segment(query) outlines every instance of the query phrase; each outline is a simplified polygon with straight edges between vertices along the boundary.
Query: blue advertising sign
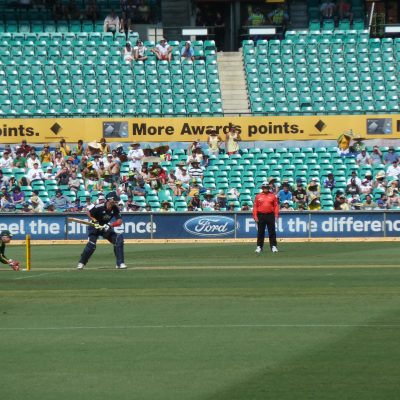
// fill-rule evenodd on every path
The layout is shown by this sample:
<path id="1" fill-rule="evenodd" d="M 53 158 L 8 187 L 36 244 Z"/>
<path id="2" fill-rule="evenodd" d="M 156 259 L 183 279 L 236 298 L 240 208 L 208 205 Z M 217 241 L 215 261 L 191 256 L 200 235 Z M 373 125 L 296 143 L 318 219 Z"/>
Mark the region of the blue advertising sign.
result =
<path id="1" fill-rule="evenodd" d="M 126 239 L 192 239 L 223 238 L 256 238 L 257 226 L 250 213 L 223 213 L 214 214 L 192 213 L 124 213 L 123 217 L 124 225 L 114 229 L 119 233 L 123 233 Z M 277 230 L 278 238 L 316 238 L 341 237 L 345 238 L 354 237 L 400 237 L 400 212 L 286 212 L 281 214 L 277 222 Z M 0 219 L 0 230 L 9 229 L 16 239 L 23 240 L 26 234 L 30 234 L 33 240 L 42 240 L 83 239 L 87 237 L 87 226 L 76 222 L 67 221 L 67 217 L 71 216 L 82 219 L 87 219 L 86 215 L 78 214 L 3 214 Z"/>
<path id="2" fill-rule="evenodd" d="M 235 218 L 234 214 L 225 215 L 221 214 L 192 214 L 155 214 L 153 220 L 157 229 L 157 230 L 153 237 L 157 239 L 166 238 L 235 238 Z"/>

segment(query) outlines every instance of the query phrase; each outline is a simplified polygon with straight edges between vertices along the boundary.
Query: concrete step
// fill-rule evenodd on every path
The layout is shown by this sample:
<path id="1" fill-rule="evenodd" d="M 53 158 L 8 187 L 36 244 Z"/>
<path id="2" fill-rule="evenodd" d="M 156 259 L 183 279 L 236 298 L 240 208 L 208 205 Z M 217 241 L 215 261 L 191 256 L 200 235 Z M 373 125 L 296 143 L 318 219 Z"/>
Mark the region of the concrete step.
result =
<path id="1" fill-rule="evenodd" d="M 239 114 L 242 113 L 249 113 L 249 108 L 246 81 L 243 63 L 242 52 L 220 52 L 217 56 L 220 82 L 221 88 L 221 93 L 223 108 L 225 113 Z"/>

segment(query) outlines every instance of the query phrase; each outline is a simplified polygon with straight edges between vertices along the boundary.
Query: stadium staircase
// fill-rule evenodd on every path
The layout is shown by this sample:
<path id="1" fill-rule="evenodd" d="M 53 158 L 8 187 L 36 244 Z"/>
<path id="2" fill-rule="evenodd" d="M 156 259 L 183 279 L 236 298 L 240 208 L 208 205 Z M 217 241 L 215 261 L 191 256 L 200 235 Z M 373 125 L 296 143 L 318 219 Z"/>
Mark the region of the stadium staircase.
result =
<path id="1" fill-rule="evenodd" d="M 243 68 L 242 53 L 240 52 L 219 52 L 217 56 L 222 98 L 223 110 L 225 115 L 233 113 L 241 114 L 250 112 L 246 87 L 246 80 Z"/>
<path id="2" fill-rule="evenodd" d="M 308 25 L 307 2 L 292 1 L 289 5 L 290 21 L 289 26 L 291 30 L 300 29 L 304 29 Z"/>

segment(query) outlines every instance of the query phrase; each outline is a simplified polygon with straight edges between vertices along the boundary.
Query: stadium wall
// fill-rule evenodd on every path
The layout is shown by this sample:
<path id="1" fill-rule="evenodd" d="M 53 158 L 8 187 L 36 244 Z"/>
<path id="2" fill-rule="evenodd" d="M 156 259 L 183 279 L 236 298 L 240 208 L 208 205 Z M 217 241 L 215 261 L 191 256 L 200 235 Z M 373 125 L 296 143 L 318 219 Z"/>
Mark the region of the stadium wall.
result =
<path id="1" fill-rule="evenodd" d="M 64 118 L 0 119 L 0 143 L 15 143 L 25 139 L 32 143 L 58 142 L 62 137 L 68 142 L 77 142 L 80 138 L 86 142 L 97 140 L 103 136 L 111 141 L 126 142 L 136 141 L 145 142 L 189 142 L 195 139 L 206 139 L 210 128 L 216 128 L 219 134 L 227 133 L 233 125 L 245 141 L 255 141 L 314 140 L 336 140 L 340 133 L 352 131 L 369 139 L 400 139 L 400 114 L 381 114 L 377 115 L 355 115 L 325 116 L 327 115 L 273 117 L 269 116 L 208 117 L 196 118 L 115 118 L 111 119 L 93 118 Z"/>
<path id="2" fill-rule="evenodd" d="M 124 226 L 115 229 L 127 239 L 145 240 L 154 239 L 186 239 L 190 240 L 207 239 L 254 239 L 256 235 L 256 225 L 250 213 L 228 213 L 208 214 L 191 212 L 167 214 L 163 213 L 123 213 Z M 384 238 L 389 237 L 398 238 L 400 234 L 400 213 L 388 211 L 354 212 L 319 212 L 283 212 L 277 223 L 278 236 L 280 239 L 291 238 L 301 239 L 322 238 Z M 33 240 L 59 241 L 70 240 L 82 240 L 87 238 L 87 225 L 67 221 L 67 217 L 86 218 L 81 214 L 37 214 L 19 215 L 3 213 L 0 224 L 0 230 L 7 229 L 14 235 L 14 239 L 23 240 L 28 233 Z"/>

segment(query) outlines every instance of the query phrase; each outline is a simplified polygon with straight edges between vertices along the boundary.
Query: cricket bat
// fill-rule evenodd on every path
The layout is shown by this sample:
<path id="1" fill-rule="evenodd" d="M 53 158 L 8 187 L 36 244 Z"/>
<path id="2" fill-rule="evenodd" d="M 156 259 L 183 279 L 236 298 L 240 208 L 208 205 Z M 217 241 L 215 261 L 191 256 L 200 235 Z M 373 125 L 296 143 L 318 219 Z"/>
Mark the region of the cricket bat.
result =
<path id="1" fill-rule="evenodd" d="M 84 220 L 77 218 L 72 217 L 68 217 L 67 220 L 71 222 L 74 222 L 79 223 L 85 225 L 93 226 L 94 225 L 93 222 Z"/>

